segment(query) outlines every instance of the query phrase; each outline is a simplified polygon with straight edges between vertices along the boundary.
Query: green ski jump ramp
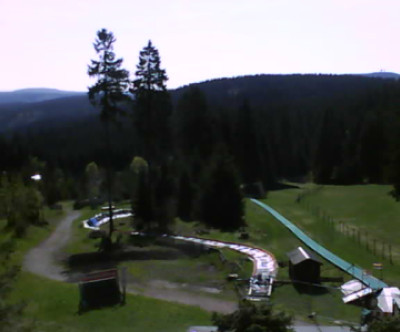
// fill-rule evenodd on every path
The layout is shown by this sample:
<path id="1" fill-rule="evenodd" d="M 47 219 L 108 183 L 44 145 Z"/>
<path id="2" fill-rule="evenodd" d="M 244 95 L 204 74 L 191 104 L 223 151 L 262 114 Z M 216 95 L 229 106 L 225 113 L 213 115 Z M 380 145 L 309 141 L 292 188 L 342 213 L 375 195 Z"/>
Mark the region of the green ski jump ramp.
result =
<path id="1" fill-rule="evenodd" d="M 347 262 L 326 249 L 312 239 L 291 222 L 276 211 L 266 204 L 259 201 L 255 199 L 251 199 L 252 203 L 253 202 L 271 214 L 275 218 L 285 226 L 299 239 L 306 245 L 311 249 L 317 253 L 322 257 L 336 266 L 345 272 L 351 275 L 355 278 L 359 280 L 364 284 L 374 290 L 382 289 L 389 286 L 387 284 L 371 275 L 367 274 L 360 268 L 354 265 Z"/>

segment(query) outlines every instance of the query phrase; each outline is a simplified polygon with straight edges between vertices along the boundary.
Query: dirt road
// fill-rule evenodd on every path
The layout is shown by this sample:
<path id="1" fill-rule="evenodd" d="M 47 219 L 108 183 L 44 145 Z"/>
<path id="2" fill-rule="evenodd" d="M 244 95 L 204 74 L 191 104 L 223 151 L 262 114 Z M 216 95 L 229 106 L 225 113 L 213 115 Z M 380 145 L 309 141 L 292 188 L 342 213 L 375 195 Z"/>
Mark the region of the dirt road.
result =
<path id="1" fill-rule="evenodd" d="M 23 264 L 23 269 L 33 273 L 50 279 L 67 282 L 70 280 L 68 273 L 63 268 L 60 263 L 61 258 L 66 256 L 62 252 L 63 247 L 67 244 L 71 235 L 71 225 L 81 214 L 77 211 L 70 211 L 65 218 L 62 219 L 59 224 L 50 236 L 38 246 L 30 250 L 25 257 Z M 180 303 L 191 305 L 198 306 L 205 310 L 212 312 L 228 313 L 234 311 L 237 307 L 236 302 L 222 300 L 204 295 L 191 292 L 186 292 L 179 289 L 170 289 L 163 287 L 159 287 L 150 282 L 148 287 L 139 291 L 135 290 L 135 285 L 128 285 L 128 292 L 134 294 L 140 294 L 149 297 Z"/>
<path id="2" fill-rule="evenodd" d="M 29 251 L 25 257 L 23 264 L 23 269 L 32 273 L 55 280 L 66 281 L 67 279 L 62 267 L 57 263 L 57 259 L 62 251 L 62 248 L 68 243 L 71 233 L 71 226 L 74 220 L 76 220 L 80 215 L 80 211 L 69 211 L 66 217 L 62 219 L 57 227 L 49 237 L 39 245 Z"/>

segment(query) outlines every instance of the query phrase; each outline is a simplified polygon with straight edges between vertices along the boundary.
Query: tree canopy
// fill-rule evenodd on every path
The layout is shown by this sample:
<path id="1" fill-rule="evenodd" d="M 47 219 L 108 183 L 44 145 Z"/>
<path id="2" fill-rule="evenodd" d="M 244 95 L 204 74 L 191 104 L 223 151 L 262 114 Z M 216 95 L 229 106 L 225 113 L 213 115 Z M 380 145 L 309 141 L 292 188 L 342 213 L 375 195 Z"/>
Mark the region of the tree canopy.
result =
<path id="1" fill-rule="evenodd" d="M 121 113 L 121 107 L 117 104 L 125 99 L 129 86 L 129 72 L 121 67 L 123 62 L 123 58 L 117 58 L 113 50 L 113 45 L 116 40 L 112 32 L 103 29 L 97 32 L 97 37 L 93 45 L 96 52 L 99 58 L 98 60 L 91 60 L 91 65 L 88 66 L 88 76 L 97 78 L 97 82 L 89 88 L 88 95 L 90 100 L 93 104 L 101 107 L 101 119 L 105 121 L 111 121 L 115 120 L 117 115 Z"/>
<path id="2" fill-rule="evenodd" d="M 239 303 L 239 309 L 231 314 L 224 315 L 222 314 L 213 314 L 213 323 L 218 326 L 218 331 L 223 332 L 287 332 L 294 331 L 290 328 L 292 321 L 291 317 L 283 313 L 279 312 L 277 313 L 273 312 L 272 307 L 262 303 L 261 305 L 249 302 L 244 300 Z"/>

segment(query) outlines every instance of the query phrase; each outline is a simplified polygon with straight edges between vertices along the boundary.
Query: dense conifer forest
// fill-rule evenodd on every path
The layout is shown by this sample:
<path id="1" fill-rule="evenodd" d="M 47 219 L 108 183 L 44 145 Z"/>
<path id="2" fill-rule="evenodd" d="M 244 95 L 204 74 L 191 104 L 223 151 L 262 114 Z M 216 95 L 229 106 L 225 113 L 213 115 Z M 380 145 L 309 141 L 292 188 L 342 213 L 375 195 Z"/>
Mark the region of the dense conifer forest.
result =
<path id="1" fill-rule="evenodd" d="M 400 98 L 400 82 L 395 80 L 352 76 L 308 75 L 260 75 L 254 76 L 215 80 L 191 85 L 170 92 L 173 105 L 173 111 L 168 123 L 174 133 L 174 147 L 187 155 L 199 148 L 203 150 L 200 157 L 210 156 L 217 143 L 223 143 L 228 147 L 245 177 L 245 167 L 259 167 L 264 183 L 279 179 L 312 176 L 315 181 L 325 183 L 393 182 L 392 166 L 397 162 L 399 114 L 398 109 Z M 81 104 L 69 106 L 68 112 L 63 100 L 53 101 L 55 115 L 18 132 L 10 132 L 1 140 L 3 165 L 4 170 L 18 169 L 27 163 L 30 156 L 37 156 L 51 167 L 57 167 L 73 174 L 80 174 L 89 162 L 95 160 L 102 164 L 111 152 L 115 170 L 120 170 L 128 165 L 133 156 L 140 155 L 141 143 L 136 134 L 131 114 L 120 119 L 120 124 L 113 129 L 112 151 L 105 152 L 101 143 L 103 131 L 95 112 L 88 111 L 87 101 L 80 97 Z M 69 112 L 73 120 L 63 119 L 63 114 Z M 252 154 L 246 158 L 243 153 Z"/>
<path id="2" fill-rule="evenodd" d="M 209 218 L 204 211 L 211 208 L 212 198 L 222 194 L 225 188 L 242 185 L 243 194 L 259 196 L 277 187 L 282 180 L 297 181 L 311 181 L 322 184 L 390 183 L 394 185 L 393 197 L 397 198 L 400 187 L 400 115 L 400 80 L 349 75 L 262 75 L 220 79 L 193 84 L 168 92 L 163 84 L 152 90 L 140 82 L 140 76 L 145 74 L 139 63 L 136 83 L 136 98 L 129 98 L 119 104 L 123 114 L 117 117 L 111 126 L 109 148 L 105 147 L 105 131 L 100 118 L 100 106 L 91 106 L 83 95 L 31 104 L 33 114 L 39 105 L 45 105 L 46 113 L 36 121 L 27 121 L 17 128 L 5 130 L 0 142 L 3 173 L 18 173 L 25 183 L 34 172 L 42 172 L 44 179 L 41 190 L 46 203 L 53 204 L 62 199 L 87 199 L 90 192 L 87 167 L 92 162 L 99 168 L 98 196 L 105 198 L 105 169 L 108 164 L 112 170 L 113 200 L 131 199 L 136 208 L 144 210 L 144 219 L 164 218 L 166 225 L 177 215 L 186 220 L 194 218 L 207 222 Z M 148 171 L 132 172 L 134 156 L 141 157 L 148 166 Z M 242 194 L 231 190 L 224 199 L 234 201 Z M 142 52 L 152 52 L 157 49 L 150 42 Z M 30 104 L 24 104 L 24 115 L 29 110 Z M 6 104 L 9 114 L 15 105 Z M 242 221 L 238 220 L 234 227 L 240 227 Z M 219 227 L 229 229 L 232 225 L 223 225 Z M 242 208 L 239 203 L 238 214 Z M 141 198 L 136 194 L 142 192 Z"/>

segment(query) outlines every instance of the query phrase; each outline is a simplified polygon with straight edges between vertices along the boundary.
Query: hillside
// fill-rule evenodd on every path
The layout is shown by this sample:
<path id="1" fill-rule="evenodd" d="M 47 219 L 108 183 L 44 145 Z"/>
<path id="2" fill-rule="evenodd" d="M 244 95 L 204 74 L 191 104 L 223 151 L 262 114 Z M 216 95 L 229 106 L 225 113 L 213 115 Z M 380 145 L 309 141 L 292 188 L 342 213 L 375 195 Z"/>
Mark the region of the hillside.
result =
<path id="1" fill-rule="evenodd" d="M 42 101 L 51 100 L 71 96 L 76 96 L 85 94 L 83 92 L 65 91 L 55 89 L 45 88 L 30 88 L 28 89 L 23 89 L 7 92 L 0 92 L 0 105 L 4 104 L 27 103 L 41 102 Z"/>
<path id="2" fill-rule="evenodd" d="M 247 174 L 248 180 L 261 179 L 269 189 L 280 179 L 303 180 L 305 176 L 312 176 L 317 183 L 353 184 L 365 181 L 373 183 L 394 183 L 400 158 L 396 152 L 400 150 L 398 135 L 400 131 L 400 119 L 397 112 L 400 101 L 400 81 L 351 75 L 256 75 L 208 81 L 194 84 L 170 91 L 174 108 L 169 128 L 176 150 L 185 155 L 190 155 L 201 146 L 203 159 L 213 154 L 213 148 L 222 143 L 229 148 L 242 174 Z M 102 165 L 111 159 L 116 170 L 129 164 L 133 156 L 143 152 L 143 140 L 136 136 L 132 120 L 135 114 L 131 107 L 127 106 L 128 116 L 122 119 L 119 126 L 113 126 L 111 151 L 105 151 L 103 147 L 104 131 L 99 120 L 98 113 L 89 103 L 85 94 L 39 102 L 0 105 L 0 131 L 10 137 L 16 132 L 25 134 L 3 144 L 4 169 L 12 169 L 23 163 L 29 155 L 38 156 L 47 162 L 78 173 L 91 161 L 96 160 Z"/>
<path id="3" fill-rule="evenodd" d="M 12 132 L 35 128 L 40 129 L 47 128 L 68 122 L 83 120 L 89 116 L 95 114 L 95 109 L 89 102 L 85 94 L 67 95 L 61 94 L 59 97 L 48 100 L 37 102 L 31 102 L 7 104 L 0 102 L 0 132 Z M 32 99 L 42 98 L 46 98 L 43 96 L 35 94 Z"/>
<path id="4" fill-rule="evenodd" d="M 400 74 L 395 73 L 391 72 L 375 72 L 373 73 L 363 74 L 362 76 L 378 78 L 391 79 L 400 79 Z"/>
<path id="5" fill-rule="evenodd" d="M 230 108 L 237 108 L 245 99 L 249 101 L 251 105 L 269 112 L 274 112 L 275 108 L 311 109 L 322 108 L 328 103 L 333 106 L 339 101 L 383 86 L 387 81 L 374 78 L 352 75 L 256 75 L 231 78 L 224 78 L 191 84 L 198 87 L 205 93 L 208 103 L 213 109 Z M 71 92 L 52 89 L 26 89 L 10 92 L 0 92 L 0 133 L 18 131 L 22 129 L 48 128 L 56 127 L 67 122 L 84 120 L 95 114 L 94 109 L 89 103 L 86 94 L 82 92 Z M 175 105 L 182 94 L 188 90 L 189 85 L 170 91 Z M 390 78 L 392 73 L 387 73 Z M 366 75 L 374 76 L 374 73 Z"/>

